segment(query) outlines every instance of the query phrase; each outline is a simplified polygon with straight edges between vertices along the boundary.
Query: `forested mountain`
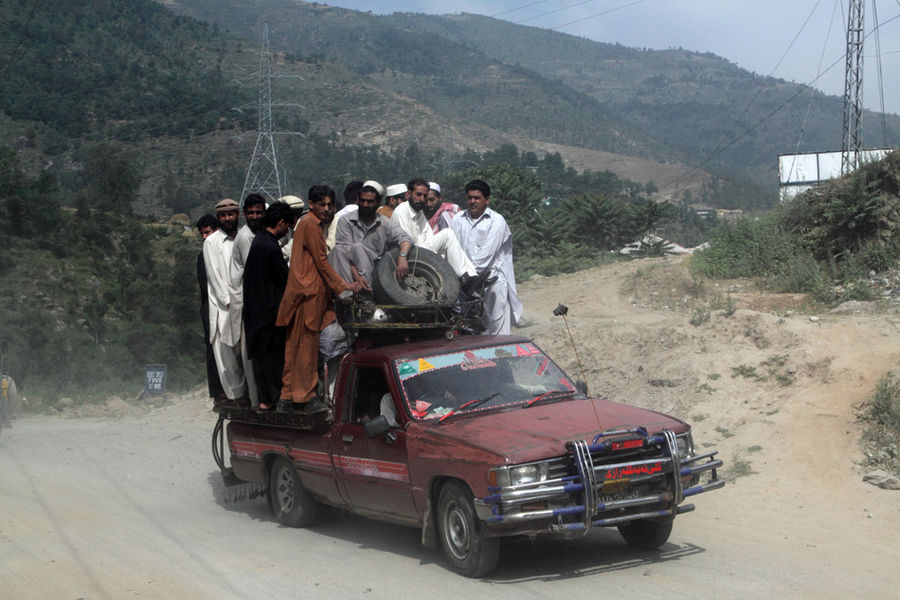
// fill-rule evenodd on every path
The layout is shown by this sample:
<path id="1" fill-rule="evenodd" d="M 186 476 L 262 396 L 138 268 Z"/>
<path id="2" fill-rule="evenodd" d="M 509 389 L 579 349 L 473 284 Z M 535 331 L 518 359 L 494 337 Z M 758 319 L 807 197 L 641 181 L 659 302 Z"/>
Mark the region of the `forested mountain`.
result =
<path id="1" fill-rule="evenodd" d="M 667 154 L 652 137 L 626 124 L 594 98 L 550 79 L 532 70 L 494 60 L 479 50 L 449 39 L 426 40 L 392 24 L 389 20 L 365 13 L 321 5 L 278 0 L 252 3 L 222 2 L 215 0 L 176 0 L 167 4 L 196 18 L 210 21 L 246 37 L 258 37 L 266 21 L 269 26 L 269 38 L 273 49 L 291 55 L 319 58 L 344 65 L 390 91 L 416 100 L 443 117 L 479 123 L 506 133 L 568 145 L 638 156 L 663 156 Z"/>
<path id="2" fill-rule="evenodd" d="M 724 175 L 745 178 L 773 189 L 777 180 L 776 155 L 783 152 L 840 149 L 842 99 L 803 89 L 799 84 L 755 75 L 717 56 L 679 50 L 649 51 L 595 42 L 578 37 L 471 14 L 444 15 L 398 14 L 383 17 L 314 3 L 273 0 L 250 2 L 207 0 L 171 0 L 165 3 L 197 18 L 209 20 L 249 37 L 261 30 L 263 21 L 269 21 L 273 46 L 288 53 L 317 54 L 345 65 L 390 90 L 415 98 L 438 113 L 467 118 L 504 131 L 553 142 L 639 156 L 674 159 Z M 881 116 L 869 113 L 864 117 L 864 139 L 881 146 Z M 887 116 L 887 145 L 900 144 L 900 116 Z"/>

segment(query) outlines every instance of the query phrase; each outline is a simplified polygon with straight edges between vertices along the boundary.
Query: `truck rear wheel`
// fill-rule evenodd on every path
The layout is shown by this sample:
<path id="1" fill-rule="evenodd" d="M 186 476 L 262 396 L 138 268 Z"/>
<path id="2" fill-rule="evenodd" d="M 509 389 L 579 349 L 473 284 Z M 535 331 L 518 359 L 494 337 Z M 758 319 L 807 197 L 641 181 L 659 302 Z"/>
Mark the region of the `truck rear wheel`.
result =
<path id="1" fill-rule="evenodd" d="M 304 488 L 294 466 L 286 457 L 277 456 L 274 461 L 271 468 L 267 493 L 268 502 L 273 514 L 281 524 L 291 527 L 305 527 L 311 525 L 315 519 L 318 507 L 317 503 Z"/>
<path id="2" fill-rule="evenodd" d="M 486 536 L 474 510 L 473 496 L 467 486 L 457 481 L 448 481 L 441 489 L 438 502 L 438 526 L 441 543 L 445 554 L 456 571 L 465 576 L 475 578 L 484 576 L 495 568 L 499 557 L 499 539 Z"/>
<path id="3" fill-rule="evenodd" d="M 657 548 L 667 541 L 672 531 L 674 519 L 673 517 L 656 519 L 645 519 L 628 522 L 618 526 L 618 530 L 628 545 L 636 549 L 649 550 Z"/>

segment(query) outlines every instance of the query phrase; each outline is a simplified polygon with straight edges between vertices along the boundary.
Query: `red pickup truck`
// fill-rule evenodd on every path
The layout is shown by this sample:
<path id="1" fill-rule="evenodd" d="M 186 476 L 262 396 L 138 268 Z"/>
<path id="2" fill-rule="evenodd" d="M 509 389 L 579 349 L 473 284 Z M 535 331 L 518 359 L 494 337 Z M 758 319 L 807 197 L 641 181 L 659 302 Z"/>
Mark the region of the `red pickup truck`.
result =
<path id="1" fill-rule="evenodd" d="M 316 423 L 273 422 L 264 417 L 236 413 L 224 415 L 233 474 L 238 480 L 266 485 L 269 506 L 280 523 L 305 527 L 314 520 L 319 503 L 380 520 L 421 528 L 425 546 L 441 545 L 453 569 L 475 578 L 489 573 L 497 563 L 501 537 L 546 534 L 574 537 L 586 534 L 593 527 L 617 527 L 628 544 L 649 550 L 667 541 L 675 515 L 694 509 L 684 498 L 724 486 L 716 473 L 722 464 L 713 450 L 697 455 L 687 423 L 660 413 L 587 396 L 546 354 L 525 337 L 472 335 L 358 349 L 342 358 L 334 388 L 332 414 Z"/>

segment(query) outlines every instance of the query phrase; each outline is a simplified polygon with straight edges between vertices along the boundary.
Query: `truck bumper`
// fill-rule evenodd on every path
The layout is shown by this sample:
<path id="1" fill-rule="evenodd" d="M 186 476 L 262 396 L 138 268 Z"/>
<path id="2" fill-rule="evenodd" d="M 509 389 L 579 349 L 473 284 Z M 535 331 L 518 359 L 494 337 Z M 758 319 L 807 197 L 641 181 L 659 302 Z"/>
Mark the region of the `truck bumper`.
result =
<path id="1" fill-rule="evenodd" d="M 694 510 L 693 504 L 683 504 L 686 498 L 723 487 L 725 482 L 719 478 L 717 470 L 723 465 L 714 451 L 696 455 L 680 455 L 675 434 L 668 430 L 652 437 L 641 428 L 601 433 L 590 443 L 579 441 L 567 444 L 567 455 L 555 460 L 550 472 L 559 475 L 543 481 L 489 488 L 490 495 L 474 500 L 476 512 L 490 535 L 504 535 L 554 533 L 570 536 L 584 535 L 593 527 L 610 527 L 641 519 L 668 518 Z M 621 453 L 613 450 L 624 436 L 631 436 L 630 452 Z"/>

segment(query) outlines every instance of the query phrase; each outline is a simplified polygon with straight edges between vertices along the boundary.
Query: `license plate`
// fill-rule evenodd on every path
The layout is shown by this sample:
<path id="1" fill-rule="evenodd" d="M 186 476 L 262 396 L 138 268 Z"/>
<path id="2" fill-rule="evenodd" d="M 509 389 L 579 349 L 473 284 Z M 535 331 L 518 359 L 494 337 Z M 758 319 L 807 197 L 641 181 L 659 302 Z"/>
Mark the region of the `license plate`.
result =
<path id="1" fill-rule="evenodd" d="M 632 489 L 614 494 L 601 494 L 599 500 L 603 503 L 609 503 L 617 501 L 633 499 L 641 496 L 641 491 L 638 489 Z"/>

